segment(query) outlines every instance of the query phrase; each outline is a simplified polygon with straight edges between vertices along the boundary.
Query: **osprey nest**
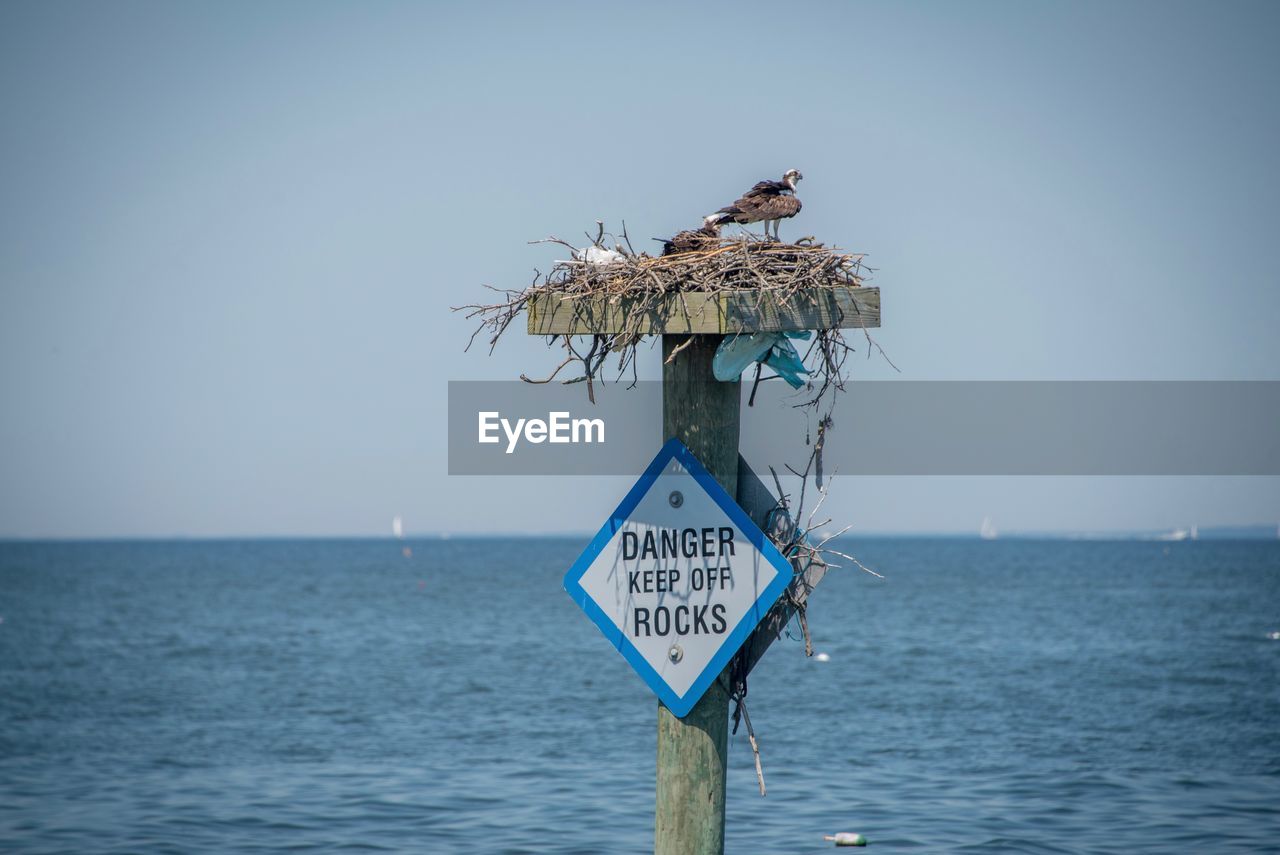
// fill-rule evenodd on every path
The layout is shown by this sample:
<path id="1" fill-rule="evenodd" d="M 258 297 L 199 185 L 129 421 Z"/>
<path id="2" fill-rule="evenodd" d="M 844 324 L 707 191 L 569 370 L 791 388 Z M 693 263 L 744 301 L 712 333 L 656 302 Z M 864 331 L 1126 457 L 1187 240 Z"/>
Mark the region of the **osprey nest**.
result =
<path id="1" fill-rule="evenodd" d="M 650 319 L 665 306 L 692 303 L 692 295 L 718 295 L 727 292 L 749 292 L 753 298 L 782 308 L 795 301 L 811 300 L 818 294 L 862 286 L 873 271 L 862 263 L 864 257 L 818 243 L 810 236 L 789 244 L 748 234 L 740 238 L 722 238 L 700 230 L 681 233 L 664 242 L 664 254 L 655 256 L 633 250 L 625 229 L 612 248 L 606 247 L 604 225 L 599 222 L 597 234 L 584 249 L 554 237 L 530 243 L 555 243 L 568 249 L 572 258 L 556 261 L 546 275 L 536 271 L 531 285 L 519 290 L 488 287 L 503 297 L 497 303 L 464 305 L 455 309 L 480 322 L 468 345 L 468 349 L 483 332 L 491 350 L 518 315 L 538 309 L 549 297 L 572 298 L 571 305 L 614 308 L 613 323 L 601 332 L 587 324 L 568 324 L 570 332 L 548 332 L 548 344 L 565 348 L 564 360 L 543 380 L 520 375 L 528 383 L 544 383 L 554 381 L 568 365 L 579 364 L 582 372 L 560 383 L 586 382 L 593 401 L 592 380 L 636 378 L 636 352 L 643 337 L 652 334 Z M 854 350 L 837 327 L 800 334 L 786 333 L 804 349 L 796 352 L 789 343 L 784 343 L 801 361 L 799 383 L 794 372 L 776 371 L 817 403 L 828 390 L 844 388 L 844 361 Z M 774 367 L 762 357 L 756 367 L 755 382 L 761 381 L 761 366 Z M 864 328 L 868 351 L 879 349 Z M 677 358 L 678 348 L 667 359 Z"/>

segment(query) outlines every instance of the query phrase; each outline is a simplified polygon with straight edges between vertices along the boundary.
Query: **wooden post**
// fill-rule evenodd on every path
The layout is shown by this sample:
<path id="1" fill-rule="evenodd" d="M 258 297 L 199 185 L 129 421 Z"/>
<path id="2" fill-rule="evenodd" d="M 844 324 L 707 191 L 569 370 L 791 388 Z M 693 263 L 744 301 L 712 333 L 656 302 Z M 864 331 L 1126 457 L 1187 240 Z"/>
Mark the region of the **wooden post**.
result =
<path id="1" fill-rule="evenodd" d="M 658 725 L 655 842 L 655 855 L 722 855 L 724 846 L 729 694 L 717 679 L 684 719 L 678 718 L 659 702 Z M 715 381 L 711 362 L 722 335 L 663 335 L 663 440 L 677 436 L 732 497 L 737 495 L 741 383 Z M 683 346 L 672 363 L 665 362 L 674 349 Z"/>

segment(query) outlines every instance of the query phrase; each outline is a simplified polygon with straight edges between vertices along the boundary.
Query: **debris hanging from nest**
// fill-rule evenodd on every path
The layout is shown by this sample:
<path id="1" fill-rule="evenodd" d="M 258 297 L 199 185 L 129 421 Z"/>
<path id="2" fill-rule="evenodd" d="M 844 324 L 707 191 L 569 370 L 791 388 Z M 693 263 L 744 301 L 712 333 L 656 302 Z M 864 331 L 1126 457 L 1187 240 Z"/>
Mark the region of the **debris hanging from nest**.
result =
<path id="1" fill-rule="evenodd" d="M 626 302 L 626 313 L 619 330 L 584 335 L 550 334 L 548 343 L 565 348 L 564 360 L 543 380 L 520 375 L 528 383 L 546 383 L 555 380 L 567 366 L 580 363 L 581 373 L 561 383 L 587 382 L 589 396 L 594 401 L 593 380 L 603 380 L 614 355 L 615 379 L 636 378 L 636 352 L 641 339 L 648 334 L 647 319 L 666 302 L 692 293 L 711 294 L 747 290 L 782 307 L 818 293 L 863 286 L 873 270 L 862 263 L 865 256 L 822 245 L 809 236 L 791 244 L 754 237 L 724 238 L 692 231 L 667 241 L 668 253 L 658 256 L 634 252 L 624 226 L 620 241 L 608 248 L 603 223 L 597 223 L 597 233 L 588 247 L 580 249 L 554 236 L 530 243 L 554 243 L 569 249 L 571 258 L 555 262 L 546 276 L 537 271 L 529 287 L 518 290 L 491 288 L 503 298 L 494 303 L 465 305 L 457 309 L 480 322 L 467 348 L 484 332 L 491 352 L 505 331 L 535 296 L 546 294 L 595 300 L 613 306 Z M 816 405 L 829 391 L 844 389 L 844 361 L 853 350 L 839 329 L 817 329 L 801 359 L 807 367 L 806 404 Z M 868 350 L 883 352 L 863 328 Z M 757 365 L 755 383 L 767 379 Z"/>

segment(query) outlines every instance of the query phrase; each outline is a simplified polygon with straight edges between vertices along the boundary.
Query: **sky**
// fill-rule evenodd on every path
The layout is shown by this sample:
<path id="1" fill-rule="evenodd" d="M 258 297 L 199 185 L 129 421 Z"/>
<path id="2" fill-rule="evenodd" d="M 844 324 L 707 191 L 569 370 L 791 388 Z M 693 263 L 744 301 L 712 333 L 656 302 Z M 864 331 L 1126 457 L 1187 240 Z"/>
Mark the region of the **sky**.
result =
<path id="1" fill-rule="evenodd" d="M 463 350 L 474 327 L 450 308 L 484 298 L 483 284 L 519 288 L 558 257 L 556 247 L 526 243 L 553 234 L 576 240 L 600 218 L 642 240 L 688 227 L 756 181 L 799 168 L 804 212 L 781 229 L 869 254 L 885 309 L 878 340 L 903 373 L 874 358 L 853 367 L 854 380 L 1280 380 L 1280 292 L 1272 250 L 1280 228 L 1280 8 L 1271 3 L 375 3 L 4 3 L 0 17 L 0 537 L 387 535 L 397 514 L 410 534 L 593 531 L 629 486 L 626 478 L 448 477 L 444 445 L 446 382 L 546 373 L 559 361 L 541 339 L 509 334 L 493 354 Z M 987 515 L 1004 531 L 1154 528 L 1280 521 L 1280 478 L 904 478 L 837 479 L 825 508 L 860 532 L 974 532 Z M 641 370 L 657 377 L 658 353 L 649 352 Z"/>

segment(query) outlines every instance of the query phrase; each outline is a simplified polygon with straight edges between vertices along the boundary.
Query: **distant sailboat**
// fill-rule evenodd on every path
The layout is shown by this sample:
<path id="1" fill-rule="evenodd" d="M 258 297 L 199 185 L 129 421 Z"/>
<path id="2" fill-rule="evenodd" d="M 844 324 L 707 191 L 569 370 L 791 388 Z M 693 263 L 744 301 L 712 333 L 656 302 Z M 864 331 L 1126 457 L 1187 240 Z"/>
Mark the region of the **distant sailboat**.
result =
<path id="1" fill-rule="evenodd" d="M 995 540 L 998 536 L 998 532 L 993 523 L 990 516 L 984 516 L 980 529 L 980 537 L 985 540 Z"/>
<path id="2" fill-rule="evenodd" d="M 397 515 L 392 519 L 392 530 L 395 537 L 399 540 L 403 540 L 403 522 L 401 516 Z M 406 558 L 412 557 L 412 551 L 411 547 L 407 545 L 402 545 L 402 555 Z"/>

